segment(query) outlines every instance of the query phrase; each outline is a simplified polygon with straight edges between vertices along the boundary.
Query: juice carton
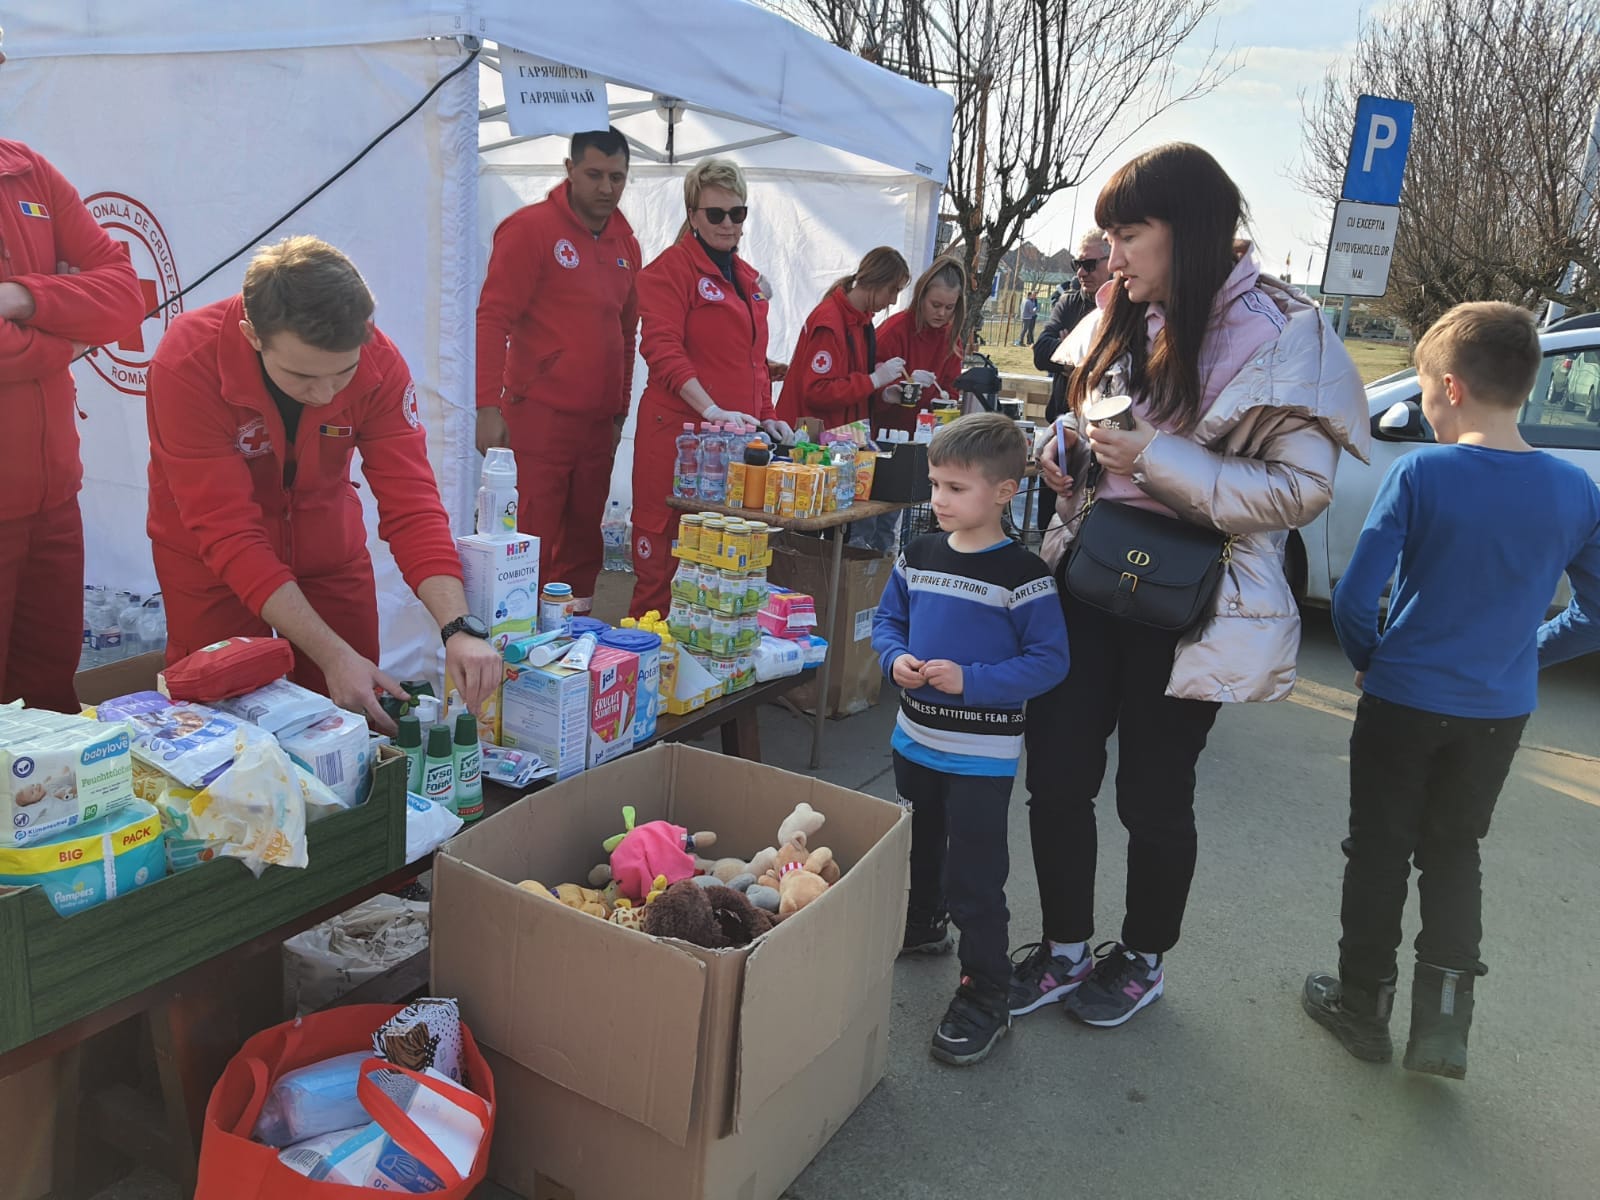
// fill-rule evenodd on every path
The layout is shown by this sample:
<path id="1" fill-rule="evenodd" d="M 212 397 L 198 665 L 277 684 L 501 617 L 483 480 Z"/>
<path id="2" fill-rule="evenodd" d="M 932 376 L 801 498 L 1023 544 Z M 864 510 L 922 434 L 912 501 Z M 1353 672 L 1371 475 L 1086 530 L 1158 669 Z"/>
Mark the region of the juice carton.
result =
<path id="1" fill-rule="evenodd" d="M 588 766 L 592 767 L 619 757 L 634 749 L 633 728 L 638 698 L 639 657 L 636 653 L 601 645 L 594 652 L 588 670 L 590 684 L 588 742 Z"/>

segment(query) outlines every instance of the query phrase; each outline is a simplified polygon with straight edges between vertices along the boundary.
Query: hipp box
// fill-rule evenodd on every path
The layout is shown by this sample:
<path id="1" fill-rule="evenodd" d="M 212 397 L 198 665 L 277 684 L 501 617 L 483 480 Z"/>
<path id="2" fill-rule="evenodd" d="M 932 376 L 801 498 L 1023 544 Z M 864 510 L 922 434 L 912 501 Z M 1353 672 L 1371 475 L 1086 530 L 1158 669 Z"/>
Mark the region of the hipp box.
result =
<path id="1" fill-rule="evenodd" d="M 590 714 L 588 745 L 588 766 L 593 767 L 619 757 L 634 749 L 633 728 L 638 686 L 639 657 L 633 652 L 602 646 L 595 650 L 589 666 Z"/>
<path id="2" fill-rule="evenodd" d="M 540 540 L 535 536 L 519 534 L 509 539 L 474 535 L 457 538 L 457 545 L 463 568 L 466 597 L 470 613 L 489 627 L 493 644 L 502 651 L 511 638 L 536 631 L 540 582 Z"/>

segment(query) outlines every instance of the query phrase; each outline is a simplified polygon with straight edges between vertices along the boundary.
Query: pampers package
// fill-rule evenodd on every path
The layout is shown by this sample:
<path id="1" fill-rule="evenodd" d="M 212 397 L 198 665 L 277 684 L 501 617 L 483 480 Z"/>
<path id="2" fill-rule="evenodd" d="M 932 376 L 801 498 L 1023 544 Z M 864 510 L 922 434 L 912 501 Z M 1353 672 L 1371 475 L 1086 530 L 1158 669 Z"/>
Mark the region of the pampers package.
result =
<path id="1" fill-rule="evenodd" d="M 95 819 L 36 845 L 0 849 L 0 885 L 40 886 L 54 909 L 64 918 L 165 877 L 167 872 L 162 821 L 155 808 L 140 801 L 132 801 L 113 815 Z"/>
<path id="2" fill-rule="evenodd" d="M 529 535 L 520 534 L 510 539 L 478 535 L 457 538 L 457 547 L 462 565 L 468 610 L 489 628 L 493 645 L 501 651 L 514 636 L 536 632 L 540 587 L 540 539 Z"/>
<path id="3" fill-rule="evenodd" d="M 37 843 L 92 820 L 118 812 L 134 802 L 129 733 L 121 726 L 110 728 L 85 718 L 13 705 L 0 705 L 0 814 L 5 820 L 0 845 L 24 846 Z"/>

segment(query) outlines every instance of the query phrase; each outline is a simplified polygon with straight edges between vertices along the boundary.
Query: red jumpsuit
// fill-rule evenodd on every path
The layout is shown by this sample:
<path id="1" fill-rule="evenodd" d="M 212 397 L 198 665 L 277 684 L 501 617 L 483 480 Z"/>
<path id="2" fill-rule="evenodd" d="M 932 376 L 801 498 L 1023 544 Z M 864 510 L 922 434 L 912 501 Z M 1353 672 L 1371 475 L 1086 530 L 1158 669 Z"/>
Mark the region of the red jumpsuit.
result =
<path id="1" fill-rule="evenodd" d="M 911 310 L 904 310 L 886 319 L 877 331 L 877 355 L 882 362 L 899 356 L 905 361 L 907 374 L 922 370 L 930 371 L 951 399 L 958 399 L 951 386 L 962 370 L 963 352 L 959 342 L 952 350 L 949 340 L 949 327 L 916 329 L 914 315 Z M 874 437 L 879 429 L 896 429 L 915 432 L 917 413 L 930 411 L 934 393 L 931 389 L 925 392 L 917 407 L 885 402 L 881 392 L 875 393 L 872 404 L 872 425 Z"/>
<path id="2" fill-rule="evenodd" d="M 626 416 L 631 400 L 637 318 L 635 283 L 642 262 L 639 245 L 622 213 L 615 212 L 600 235 L 593 234 L 570 208 L 568 184 L 562 183 L 543 201 L 520 209 L 498 226 L 477 312 L 476 405 L 501 408 L 507 423 L 510 445 L 518 461 L 519 530 L 541 538 L 541 578 L 569 583 L 578 599 L 592 598 L 603 557 L 601 525 L 610 489 L 617 420 Z"/>
<path id="3" fill-rule="evenodd" d="M 362 349 L 356 374 L 327 407 L 305 407 L 291 445 L 279 409 L 267 390 L 260 357 L 239 329 L 244 307 L 238 296 L 177 317 L 161 342 L 149 369 L 147 403 L 151 448 L 148 531 L 169 621 L 168 663 L 230 635 L 270 635 L 261 607 L 284 582 L 296 581 L 319 616 L 359 653 L 376 662 L 380 653 L 376 597 L 360 501 L 350 474 L 352 452 L 360 449 L 364 476 L 378 503 L 380 536 L 388 543 L 408 585 L 414 590 L 426 578 L 463 574 L 429 460 L 410 373 L 398 349 L 379 331 Z M 326 690 L 321 670 L 297 648 L 294 680 L 314 690 Z"/>
<path id="4" fill-rule="evenodd" d="M 819 418 L 826 429 L 867 418 L 874 390 L 870 375 L 876 366 L 868 344 L 871 316 L 850 306 L 842 288 L 835 288 L 808 317 L 796 346 L 777 406 L 778 416 L 793 426 L 801 418 Z M 889 357 L 879 351 L 876 356 L 879 362 Z"/>
<path id="5" fill-rule="evenodd" d="M 36 312 L 24 321 L 0 320 L 0 424 L 8 451 L 0 493 L 0 703 L 21 699 L 31 706 L 77 712 L 73 678 L 82 651 L 83 537 L 77 498 L 81 483 L 75 386 L 69 368 L 75 342 L 91 345 L 112 343 L 138 329 L 144 308 L 138 281 L 124 249 L 101 229 L 71 186 L 43 157 L 20 142 L 0 140 L 0 280 L 19 283 L 32 295 Z M 80 270 L 77 275 L 56 273 L 62 262 Z"/>
<path id="6" fill-rule="evenodd" d="M 736 255 L 732 261 L 738 288 L 726 280 L 693 234 L 686 234 L 640 273 L 638 288 L 642 324 L 641 347 L 650 375 L 640 403 L 633 459 L 633 565 L 637 580 L 630 611 L 636 617 L 651 609 L 666 613 L 675 563 L 670 553 L 678 515 L 665 504 L 672 490 L 677 438 L 686 422 L 699 422 L 698 413 L 680 396 L 681 387 L 696 378 L 719 407 L 763 420 L 773 419 L 772 382 L 767 361 L 769 297 L 761 291 L 758 271 Z"/>

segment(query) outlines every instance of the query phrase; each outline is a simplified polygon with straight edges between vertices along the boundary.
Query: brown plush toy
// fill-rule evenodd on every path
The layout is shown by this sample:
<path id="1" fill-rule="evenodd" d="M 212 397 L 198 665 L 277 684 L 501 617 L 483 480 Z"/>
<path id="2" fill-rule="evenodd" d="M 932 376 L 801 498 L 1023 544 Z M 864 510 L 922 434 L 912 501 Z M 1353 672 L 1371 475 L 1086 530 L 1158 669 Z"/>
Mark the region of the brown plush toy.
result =
<path id="1" fill-rule="evenodd" d="M 700 886 L 686 880 L 671 885 L 644 910 L 644 932 L 653 936 L 675 938 L 710 949 L 743 947 L 775 926 L 776 918 L 752 905 L 743 894 L 723 886 Z"/>
<path id="2" fill-rule="evenodd" d="M 830 885 L 822 872 L 832 863 L 832 852 L 828 848 L 820 847 L 809 855 L 803 864 L 792 865 L 783 872 L 779 885 L 780 900 L 779 907 L 779 917 L 790 916 L 822 895 Z"/>

